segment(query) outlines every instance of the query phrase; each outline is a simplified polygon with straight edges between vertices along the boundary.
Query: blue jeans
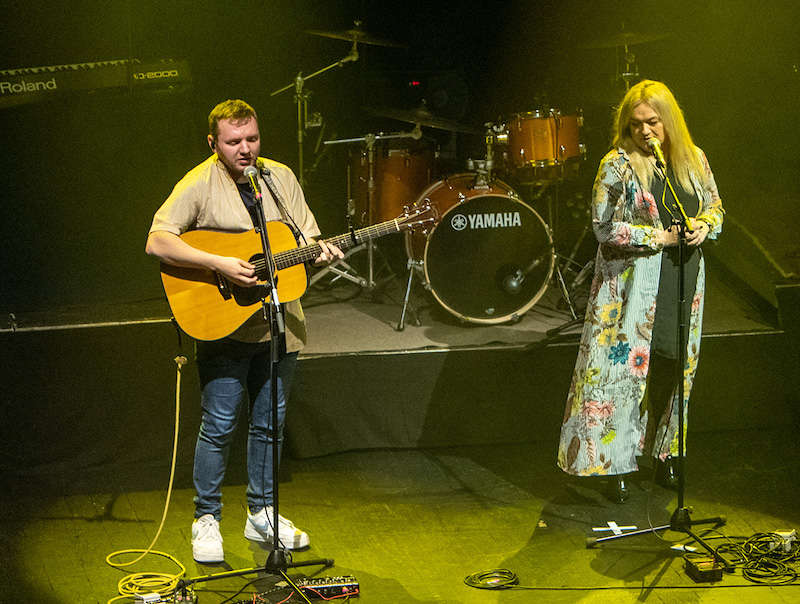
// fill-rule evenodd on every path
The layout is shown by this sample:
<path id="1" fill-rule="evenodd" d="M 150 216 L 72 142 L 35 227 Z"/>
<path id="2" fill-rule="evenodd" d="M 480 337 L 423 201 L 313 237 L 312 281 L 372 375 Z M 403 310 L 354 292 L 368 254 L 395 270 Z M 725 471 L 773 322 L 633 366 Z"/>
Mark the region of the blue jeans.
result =
<path id="1" fill-rule="evenodd" d="M 201 390 L 202 417 L 196 446 L 194 464 L 195 518 L 209 513 L 219 520 L 221 516 L 221 487 L 224 478 L 232 436 L 242 412 L 242 404 L 246 398 L 249 402 L 249 426 L 247 452 L 248 479 L 247 500 L 251 512 L 273 503 L 273 464 L 272 443 L 273 439 L 270 376 L 270 343 L 247 343 L 224 339 L 218 341 L 197 343 L 197 361 Z M 282 445 L 286 404 L 297 359 L 297 353 L 285 353 L 282 349 L 278 366 L 278 445 Z"/>

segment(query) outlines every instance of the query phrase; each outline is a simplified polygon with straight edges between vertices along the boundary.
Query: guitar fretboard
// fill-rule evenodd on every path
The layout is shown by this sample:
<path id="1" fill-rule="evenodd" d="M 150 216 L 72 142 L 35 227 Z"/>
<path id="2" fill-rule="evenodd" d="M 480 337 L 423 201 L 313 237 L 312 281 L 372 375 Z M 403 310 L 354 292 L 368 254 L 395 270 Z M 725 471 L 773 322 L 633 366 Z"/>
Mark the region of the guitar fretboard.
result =
<path id="1" fill-rule="evenodd" d="M 347 233 L 322 240 L 329 244 L 333 244 L 343 251 L 370 240 L 401 231 L 398 218 Z M 276 270 L 282 270 L 295 265 L 315 260 L 323 251 L 318 243 L 280 252 L 274 255 Z M 255 263 L 257 271 L 263 271 L 266 267 L 265 260 L 261 259 Z"/>

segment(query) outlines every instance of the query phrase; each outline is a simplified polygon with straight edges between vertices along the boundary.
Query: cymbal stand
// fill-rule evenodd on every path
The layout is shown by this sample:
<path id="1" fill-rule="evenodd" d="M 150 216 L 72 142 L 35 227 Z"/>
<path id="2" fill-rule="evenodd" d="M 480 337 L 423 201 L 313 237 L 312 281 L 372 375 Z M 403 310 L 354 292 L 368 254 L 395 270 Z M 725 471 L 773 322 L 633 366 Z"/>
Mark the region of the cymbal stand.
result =
<path id="1" fill-rule="evenodd" d="M 370 239 L 365 242 L 348 250 L 343 258 L 331 264 L 313 275 L 310 281 L 312 285 L 330 273 L 336 274 L 332 281 L 344 278 L 353 282 L 364 288 L 372 289 L 376 287 L 374 264 L 376 245 L 374 241 Z M 411 138 L 418 140 L 422 134 L 418 124 L 412 131 L 387 134 L 367 134 L 361 137 L 324 141 L 324 145 L 364 143 L 367 153 L 368 172 L 367 181 L 367 218 L 370 226 L 374 221 L 375 169 L 375 143 L 380 140 Z M 360 276 L 355 268 L 345 261 L 350 257 L 364 250 L 367 250 L 367 278 Z M 352 229 L 352 220 L 355 213 L 349 168 L 348 166 L 347 189 L 347 218 L 348 226 Z"/>
<path id="2" fill-rule="evenodd" d="M 637 59 L 626 43 L 623 47 L 622 61 L 626 64 L 620 73 L 620 64 L 619 51 L 617 46 L 617 57 L 616 62 L 617 80 L 621 80 L 624 81 L 626 91 L 630 89 L 631 83 L 635 81 L 639 78 L 639 73 Z"/>
<path id="3" fill-rule="evenodd" d="M 555 231 L 555 215 L 554 208 L 558 203 L 560 183 L 558 179 L 553 188 L 553 194 L 548 196 L 548 218 L 550 226 L 550 232 L 553 239 L 553 254 L 555 259 L 554 266 L 554 274 L 563 298 L 567 306 L 573 321 L 578 319 L 570 294 L 565 281 L 561 267 L 561 260 L 562 256 L 558 253 L 556 246 Z"/>
<path id="4" fill-rule="evenodd" d="M 357 45 L 357 41 L 353 41 L 350 52 L 343 58 L 304 77 L 300 71 L 292 83 L 272 92 L 269 96 L 275 96 L 293 88 L 295 92 L 294 99 L 297 110 L 297 137 L 298 159 L 297 175 L 302 188 L 306 185 L 304 166 L 304 141 L 306 129 L 314 125 L 319 125 L 319 117 L 312 114 L 312 121 L 308 117 L 308 101 L 310 93 L 305 88 L 305 82 L 335 67 L 340 67 L 349 62 L 354 62 L 358 60 L 359 56 Z"/>

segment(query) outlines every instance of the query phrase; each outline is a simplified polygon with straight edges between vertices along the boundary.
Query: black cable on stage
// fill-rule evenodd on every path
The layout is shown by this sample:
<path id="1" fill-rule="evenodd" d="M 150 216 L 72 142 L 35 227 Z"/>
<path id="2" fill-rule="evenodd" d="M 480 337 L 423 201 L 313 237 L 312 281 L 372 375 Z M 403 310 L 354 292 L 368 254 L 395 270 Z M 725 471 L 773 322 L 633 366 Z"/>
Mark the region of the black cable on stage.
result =
<path id="1" fill-rule="evenodd" d="M 750 587 L 762 585 L 777 586 L 787 586 L 797 582 L 800 577 L 800 569 L 792 568 L 789 564 L 800 565 L 800 545 L 795 541 L 788 542 L 782 535 L 775 533 L 756 533 L 750 537 L 738 536 L 732 537 L 711 528 L 708 532 L 714 532 L 719 534 L 710 537 L 703 535 L 706 540 L 718 539 L 726 540 L 714 550 L 732 555 L 732 564 L 741 571 L 743 578 L 755 584 Z M 603 586 L 553 587 L 520 585 L 518 575 L 509 569 L 496 568 L 477 572 L 465 577 L 464 582 L 467 586 L 482 589 L 521 589 L 539 591 L 583 591 L 640 589 L 640 586 Z M 715 589 L 748 587 L 744 585 L 695 584 L 693 585 L 649 586 L 648 589 L 677 590 L 684 589 Z M 684 555 L 683 560 L 705 559 L 706 555 L 701 552 L 692 552 Z"/>
<path id="2" fill-rule="evenodd" d="M 481 589 L 504 589 L 513 587 L 518 585 L 518 577 L 513 571 L 506 569 L 490 569 L 492 570 L 481 571 L 468 576 L 464 579 L 464 583 L 469 586 Z"/>

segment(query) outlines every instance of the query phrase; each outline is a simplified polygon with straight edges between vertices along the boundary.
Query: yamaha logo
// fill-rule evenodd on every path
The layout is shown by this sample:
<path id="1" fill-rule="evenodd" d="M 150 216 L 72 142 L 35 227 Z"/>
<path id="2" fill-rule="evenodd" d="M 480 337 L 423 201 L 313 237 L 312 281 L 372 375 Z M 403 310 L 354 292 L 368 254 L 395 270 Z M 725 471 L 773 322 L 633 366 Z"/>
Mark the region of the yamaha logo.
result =
<path id="1" fill-rule="evenodd" d="M 521 217 L 519 212 L 499 212 L 495 213 L 471 214 L 472 215 L 456 214 L 452 216 L 450 223 L 454 231 L 462 231 L 468 227 L 471 229 L 498 228 L 521 227 Z"/>
<path id="2" fill-rule="evenodd" d="M 455 214 L 451 219 L 451 225 L 454 230 L 459 231 L 463 230 L 467 226 L 468 222 L 466 217 L 462 214 Z"/>

